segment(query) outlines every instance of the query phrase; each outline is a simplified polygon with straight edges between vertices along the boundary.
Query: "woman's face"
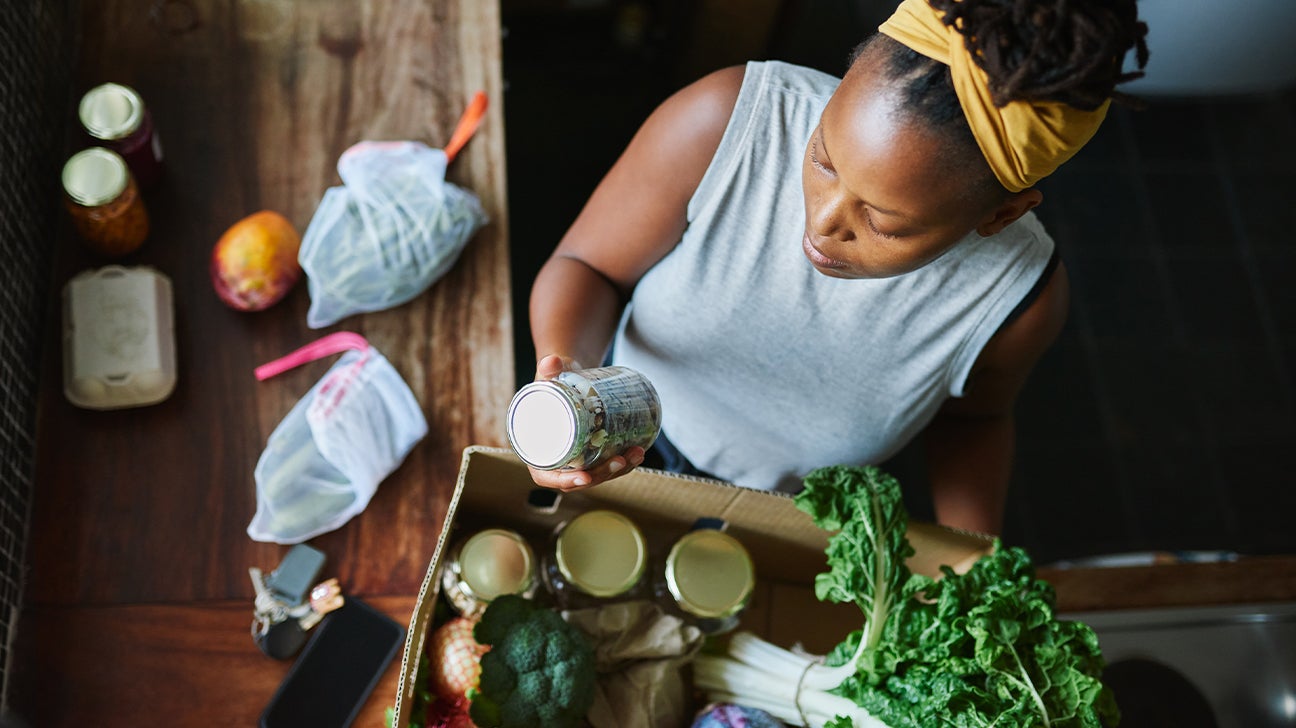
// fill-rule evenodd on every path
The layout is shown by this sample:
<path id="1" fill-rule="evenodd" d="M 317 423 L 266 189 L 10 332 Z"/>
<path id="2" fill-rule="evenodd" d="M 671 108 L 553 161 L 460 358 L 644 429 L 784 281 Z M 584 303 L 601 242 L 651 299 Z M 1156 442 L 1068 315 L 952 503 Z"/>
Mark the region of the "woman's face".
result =
<path id="1" fill-rule="evenodd" d="M 913 271 L 938 257 L 986 219 L 990 211 L 977 204 L 947 142 L 896 112 L 903 98 L 874 68 L 879 62 L 864 55 L 854 65 L 828 103 L 808 143 L 803 165 L 803 185 L 806 210 L 805 255 L 820 273 L 838 278 L 882 278 Z"/>

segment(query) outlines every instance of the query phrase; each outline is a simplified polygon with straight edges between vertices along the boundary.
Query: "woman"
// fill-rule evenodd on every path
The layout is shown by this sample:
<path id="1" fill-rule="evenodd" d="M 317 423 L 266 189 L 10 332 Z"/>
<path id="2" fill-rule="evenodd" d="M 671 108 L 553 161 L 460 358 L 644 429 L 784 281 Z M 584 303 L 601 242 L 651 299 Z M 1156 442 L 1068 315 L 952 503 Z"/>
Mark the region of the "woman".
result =
<path id="1" fill-rule="evenodd" d="M 534 282 L 530 318 L 541 378 L 602 361 L 611 342 L 614 361 L 645 372 L 662 395 L 664 420 L 659 446 L 670 469 L 710 474 L 748 487 L 795 489 L 804 473 L 823 464 L 882 462 L 916 437 L 923 437 L 937 519 L 945 525 L 998 533 L 1012 460 L 1013 402 L 1035 363 L 1061 330 L 1067 311 L 1067 274 L 1031 209 L 1043 200 L 1034 184 L 1079 150 L 1100 125 L 1117 83 L 1137 76 L 1120 70 L 1125 52 L 1135 46 L 1141 67 L 1147 55 L 1133 0 L 905 0 L 877 34 L 860 46 L 843 80 L 776 61 L 717 71 L 675 94 L 651 115 L 596 190 Z M 638 448 L 591 471 L 532 471 L 537 484 L 567 490 L 590 487 L 644 462 Z"/>

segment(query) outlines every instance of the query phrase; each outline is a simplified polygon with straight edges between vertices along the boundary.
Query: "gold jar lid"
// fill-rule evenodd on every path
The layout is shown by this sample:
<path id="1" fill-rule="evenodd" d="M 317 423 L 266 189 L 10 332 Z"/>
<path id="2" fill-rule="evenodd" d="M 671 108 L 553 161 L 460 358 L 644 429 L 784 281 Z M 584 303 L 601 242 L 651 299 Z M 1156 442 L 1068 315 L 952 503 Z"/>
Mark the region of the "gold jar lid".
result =
<path id="1" fill-rule="evenodd" d="M 505 594 L 524 593 L 533 583 L 535 571 L 533 551 L 523 538 L 515 532 L 505 529 L 488 529 L 475 534 L 465 541 L 458 554 L 458 568 L 463 588 L 475 598 L 488 601 Z"/>
<path id="2" fill-rule="evenodd" d="M 129 180 L 129 171 L 123 159 L 113 151 L 97 147 L 92 147 L 79 152 L 67 160 L 62 171 L 62 185 L 69 198 L 81 206 L 94 207 L 106 204 L 117 198 L 126 188 Z"/>
<path id="3" fill-rule="evenodd" d="M 558 535 L 555 548 L 555 556 L 559 571 L 570 584 L 595 597 L 613 597 L 628 591 L 642 577 L 647 558 L 646 542 L 640 530 L 630 519 L 614 511 L 600 510 L 583 513 L 571 520 Z"/>
<path id="4" fill-rule="evenodd" d="M 755 578 L 754 569 L 748 552 L 737 540 L 725 533 L 712 529 L 699 529 L 686 534 L 677 541 L 668 555 L 665 574 L 668 588 L 680 608 L 694 615 L 705 618 L 719 618 L 731 616 L 744 608 L 754 587 Z"/>
<path id="5" fill-rule="evenodd" d="M 107 141 L 121 139 L 136 131 L 142 123 L 144 114 L 144 104 L 139 94 L 129 87 L 114 83 L 104 83 L 90 90 L 82 98 L 79 105 L 78 113 L 81 123 L 93 137 Z"/>

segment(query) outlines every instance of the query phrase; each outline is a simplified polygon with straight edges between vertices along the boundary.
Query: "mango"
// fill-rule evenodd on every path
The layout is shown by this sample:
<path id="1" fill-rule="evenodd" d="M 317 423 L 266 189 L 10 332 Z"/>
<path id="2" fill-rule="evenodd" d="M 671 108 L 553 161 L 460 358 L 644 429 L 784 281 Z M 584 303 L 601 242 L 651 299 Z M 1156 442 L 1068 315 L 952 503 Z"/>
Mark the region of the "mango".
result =
<path id="1" fill-rule="evenodd" d="M 213 249 L 210 265 L 212 283 L 219 298 L 230 307 L 242 311 L 257 311 L 265 309 L 280 301 L 300 279 L 302 271 L 297 259 L 302 239 L 290 221 L 276 211 L 264 210 L 252 214 L 231 225 L 220 237 Z"/>

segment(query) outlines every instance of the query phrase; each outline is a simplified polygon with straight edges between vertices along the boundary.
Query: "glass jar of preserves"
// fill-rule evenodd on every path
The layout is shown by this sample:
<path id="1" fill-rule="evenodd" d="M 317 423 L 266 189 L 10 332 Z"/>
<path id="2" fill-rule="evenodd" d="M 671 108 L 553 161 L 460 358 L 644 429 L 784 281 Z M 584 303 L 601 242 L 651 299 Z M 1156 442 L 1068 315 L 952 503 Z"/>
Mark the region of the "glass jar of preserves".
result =
<path id="1" fill-rule="evenodd" d="M 754 567 L 746 549 L 737 539 L 715 528 L 703 527 L 687 533 L 675 542 L 666 559 L 663 576 L 665 581 L 659 585 L 659 596 L 668 598 L 675 608 L 707 634 L 723 633 L 735 628 L 750 599 L 755 583 Z"/>
<path id="2" fill-rule="evenodd" d="M 120 84 L 106 83 L 89 90 L 81 99 L 78 109 L 78 115 L 83 127 L 94 140 L 122 156 L 137 182 L 142 188 L 150 188 L 160 177 L 163 170 L 163 154 L 160 139 L 155 129 L 152 117 L 136 90 Z"/>
<path id="3" fill-rule="evenodd" d="M 634 446 L 649 448 L 655 440 L 661 427 L 661 407 L 655 388 L 642 374 L 626 367 L 611 366 L 562 373 L 553 379 L 533 382 L 521 388 L 511 401 L 506 420 L 508 439 L 515 453 L 529 466 L 542 470 L 568 468 L 589 469 Z"/>
<path id="4" fill-rule="evenodd" d="M 528 598 L 533 596 L 538 585 L 536 562 L 532 548 L 521 535 L 508 529 L 492 528 L 475 533 L 453 547 L 446 557 L 442 571 L 442 590 L 452 607 L 464 617 L 473 618 L 479 616 L 493 599 L 506 594 L 518 594 Z"/>
<path id="5" fill-rule="evenodd" d="M 91 248 L 104 255 L 112 257 L 122 256 L 134 251 L 143 243 L 149 232 L 148 216 L 138 189 L 123 159 L 116 153 L 103 148 L 90 148 L 73 155 L 62 168 L 62 180 L 66 207 L 71 216 L 76 230 Z"/>
<path id="6" fill-rule="evenodd" d="M 626 516 L 611 510 L 595 510 L 580 514 L 558 528 L 545 564 L 546 584 L 561 608 L 571 608 L 596 605 L 607 601 L 645 596 L 644 578 L 648 554 L 647 542 L 639 528 Z"/>

